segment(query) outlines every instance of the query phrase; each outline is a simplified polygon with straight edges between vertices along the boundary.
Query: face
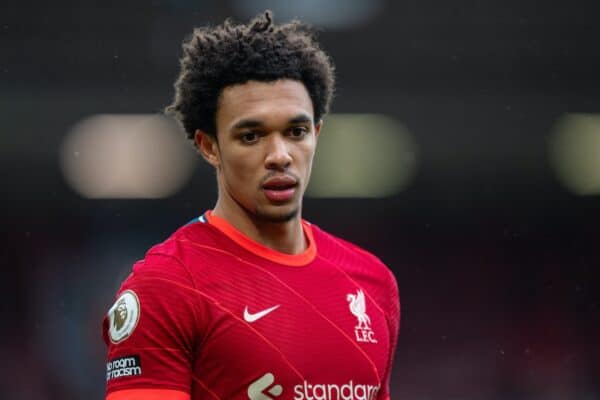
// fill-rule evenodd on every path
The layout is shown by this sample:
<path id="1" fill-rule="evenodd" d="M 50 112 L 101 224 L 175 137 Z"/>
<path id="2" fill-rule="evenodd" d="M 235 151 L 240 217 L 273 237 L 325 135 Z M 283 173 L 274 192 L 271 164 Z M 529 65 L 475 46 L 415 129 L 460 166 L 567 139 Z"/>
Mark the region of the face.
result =
<path id="1" fill-rule="evenodd" d="M 197 131 L 196 140 L 202 155 L 216 168 L 219 188 L 219 204 L 234 212 L 244 212 L 257 219 L 268 222 L 286 222 L 300 215 L 303 195 L 308 184 L 319 132 L 322 125 L 314 123 L 312 102 L 306 89 L 302 83 L 292 80 L 280 80 L 273 82 L 250 81 L 244 84 L 227 87 L 222 91 L 216 117 L 217 141 Z"/>

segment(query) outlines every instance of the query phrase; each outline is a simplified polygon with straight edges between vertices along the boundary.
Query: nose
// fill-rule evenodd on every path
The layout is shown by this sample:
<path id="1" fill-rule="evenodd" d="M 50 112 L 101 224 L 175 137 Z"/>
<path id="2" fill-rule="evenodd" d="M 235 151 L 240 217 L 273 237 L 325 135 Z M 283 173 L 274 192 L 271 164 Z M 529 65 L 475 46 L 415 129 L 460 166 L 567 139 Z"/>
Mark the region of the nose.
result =
<path id="1" fill-rule="evenodd" d="M 268 169 L 281 171 L 288 168 L 292 161 L 288 145 L 282 135 L 278 134 L 273 134 L 268 138 L 267 151 L 265 159 L 265 167 Z"/>

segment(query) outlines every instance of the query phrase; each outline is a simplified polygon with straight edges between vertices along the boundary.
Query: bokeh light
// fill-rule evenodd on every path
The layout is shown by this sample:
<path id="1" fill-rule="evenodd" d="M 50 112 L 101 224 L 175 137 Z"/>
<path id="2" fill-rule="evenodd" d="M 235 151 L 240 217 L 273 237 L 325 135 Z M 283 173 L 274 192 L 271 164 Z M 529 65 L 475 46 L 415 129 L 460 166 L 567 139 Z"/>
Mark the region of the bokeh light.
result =
<path id="1" fill-rule="evenodd" d="M 407 128 L 397 121 L 384 115 L 372 114 L 335 114 L 326 118 L 319 140 L 308 195 L 312 197 L 341 197 L 374 198 L 391 196 L 401 191 L 410 183 L 416 172 L 417 160 L 416 144 Z"/>
<path id="2" fill-rule="evenodd" d="M 77 193 L 86 198 L 160 198 L 169 196 L 181 188 L 190 178 L 195 164 L 193 150 L 183 139 L 174 122 L 160 115 L 99 115 L 84 119 L 75 125 L 65 138 L 60 154 L 60 159 L 64 178 Z"/>

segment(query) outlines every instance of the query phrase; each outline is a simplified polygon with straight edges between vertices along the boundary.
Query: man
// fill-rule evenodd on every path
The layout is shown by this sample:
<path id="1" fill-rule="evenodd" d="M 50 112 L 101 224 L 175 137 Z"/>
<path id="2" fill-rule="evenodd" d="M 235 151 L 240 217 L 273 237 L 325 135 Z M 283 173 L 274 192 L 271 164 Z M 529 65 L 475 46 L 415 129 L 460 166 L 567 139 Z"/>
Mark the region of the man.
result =
<path id="1" fill-rule="evenodd" d="M 217 170 L 218 198 L 214 208 L 176 231 L 169 239 L 149 250 L 144 259 L 135 264 L 104 321 L 104 338 L 108 345 L 107 392 L 108 400 L 285 399 L 388 399 L 390 375 L 399 322 L 399 301 L 395 277 L 378 259 L 362 249 L 326 233 L 301 218 L 302 198 L 308 183 L 317 142 L 333 91 L 333 66 L 305 27 L 296 22 L 275 26 L 269 11 L 245 25 L 234 25 L 229 22 L 217 27 L 197 29 L 185 44 L 175 100 L 166 110 L 176 116 L 202 156 Z"/>

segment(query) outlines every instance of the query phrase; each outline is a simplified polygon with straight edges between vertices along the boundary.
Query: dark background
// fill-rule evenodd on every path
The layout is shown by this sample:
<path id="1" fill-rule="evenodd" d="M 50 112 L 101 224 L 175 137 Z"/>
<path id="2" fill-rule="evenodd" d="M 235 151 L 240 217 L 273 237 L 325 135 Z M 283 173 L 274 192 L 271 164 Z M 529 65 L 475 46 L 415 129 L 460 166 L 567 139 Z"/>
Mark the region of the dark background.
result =
<path id="1" fill-rule="evenodd" d="M 419 1 L 382 1 L 379 10 L 366 23 L 320 31 L 321 42 L 337 64 L 338 90 L 333 113 L 379 112 L 393 117 L 410 129 L 419 149 L 418 173 L 402 193 L 383 199 L 306 199 L 305 218 L 374 252 L 395 271 L 401 292 L 402 322 L 392 384 L 395 399 L 600 399 L 600 248 L 600 196 L 575 196 L 560 185 L 548 161 L 547 144 L 556 122 L 565 113 L 599 114 L 600 67 L 598 9 L 594 2 L 485 1 Z M 62 399 L 103 398 L 104 352 L 100 326 L 120 281 L 148 247 L 166 238 L 174 229 L 213 206 L 216 194 L 211 170 L 199 161 L 197 171 L 183 190 L 164 200 L 90 200 L 79 197 L 66 183 L 59 167 L 59 147 L 67 131 L 80 119 L 99 113 L 155 113 L 171 101 L 182 39 L 196 26 L 219 23 L 225 18 L 246 19 L 231 0 L 96 2 L 81 0 L 52 2 L 24 1 L 0 5 L 0 162 L 2 175 L 1 218 L 2 299 L 0 393 L 2 399 Z"/>

